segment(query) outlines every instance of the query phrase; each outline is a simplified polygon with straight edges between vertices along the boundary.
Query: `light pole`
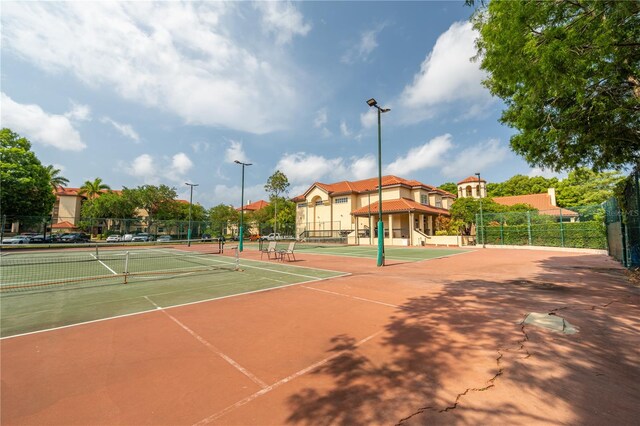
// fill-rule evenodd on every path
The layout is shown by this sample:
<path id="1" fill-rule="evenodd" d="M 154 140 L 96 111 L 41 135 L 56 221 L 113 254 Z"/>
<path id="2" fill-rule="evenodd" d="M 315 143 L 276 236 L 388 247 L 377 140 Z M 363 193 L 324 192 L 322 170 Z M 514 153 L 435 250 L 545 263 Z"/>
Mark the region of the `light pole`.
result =
<path id="1" fill-rule="evenodd" d="M 482 245 L 484 249 L 485 247 L 485 236 L 483 224 L 483 212 L 482 199 L 482 195 L 481 180 L 480 173 L 475 173 L 475 174 L 478 178 L 478 190 L 480 201 L 480 226 L 482 234 Z"/>
<path id="2" fill-rule="evenodd" d="M 191 243 L 192 227 L 192 207 L 193 189 L 194 187 L 200 185 L 198 184 L 184 183 L 189 186 L 190 186 L 190 194 L 189 211 L 189 215 L 188 238 L 188 246 L 190 247 Z"/>
<path id="3" fill-rule="evenodd" d="M 384 252 L 384 227 L 382 219 L 382 184 L 381 151 L 381 113 L 385 113 L 391 110 L 388 108 L 380 108 L 377 104 L 377 102 L 373 97 L 366 102 L 371 107 L 375 107 L 378 111 L 378 194 L 379 198 L 378 205 L 379 203 L 378 210 L 379 217 L 378 226 L 378 243 L 377 266 L 379 267 L 384 266 L 385 257 Z"/>
<path id="4" fill-rule="evenodd" d="M 240 217 L 239 240 L 239 244 L 238 248 L 239 252 L 243 252 L 243 234 L 244 230 L 243 227 L 244 205 L 244 170 L 245 166 L 249 166 L 253 163 L 245 163 L 235 160 L 234 162 L 242 166 L 242 174 L 241 197 L 241 213 Z"/>

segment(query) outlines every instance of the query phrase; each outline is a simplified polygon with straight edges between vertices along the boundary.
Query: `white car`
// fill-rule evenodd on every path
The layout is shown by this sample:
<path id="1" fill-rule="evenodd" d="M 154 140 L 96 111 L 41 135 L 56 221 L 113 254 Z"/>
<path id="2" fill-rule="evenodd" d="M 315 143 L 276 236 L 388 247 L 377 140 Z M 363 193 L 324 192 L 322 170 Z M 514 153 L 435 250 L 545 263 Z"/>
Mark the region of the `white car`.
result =
<path id="1" fill-rule="evenodd" d="M 119 235 L 109 235 L 111 236 L 107 237 L 106 242 L 120 242 L 121 240 L 121 236 Z"/>
<path id="2" fill-rule="evenodd" d="M 30 242 L 30 238 L 26 236 L 23 236 L 19 235 L 11 238 L 6 238 L 2 240 L 2 244 L 27 244 Z"/>
<path id="3" fill-rule="evenodd" d="M 269 241 L 275 241 L 283 239 L 279 233 L 271 233 L 265 238 Z"/>
<path id="4" fill-rule="evenodd" d="M 132 241 L 133 237 L 133 234 L 126 234 L 122 237 L 121 241 L 125 242 L 129 242 Z"/>

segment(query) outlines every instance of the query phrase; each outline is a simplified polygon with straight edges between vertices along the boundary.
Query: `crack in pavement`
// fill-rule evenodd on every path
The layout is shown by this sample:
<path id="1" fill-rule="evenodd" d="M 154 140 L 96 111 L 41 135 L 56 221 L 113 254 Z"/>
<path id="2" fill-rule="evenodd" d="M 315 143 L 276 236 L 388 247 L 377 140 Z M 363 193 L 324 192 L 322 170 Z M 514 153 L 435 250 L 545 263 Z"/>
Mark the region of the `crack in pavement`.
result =
<path id="1" fill-rule="evenodd" d="M 452 405 L 442 409 L 432 406 L 427 406 L 421 407 L 413 413 L 408 416 L 401 419 L 396 423 L 396 426 L 401 425 L 412 418 L 425 412 L 430 411 L 440 414 L 456 409 L 461 398 L 465 396 L 470 392 L 481 392 L 486 391 L 496 386 L 495 381 L 506 372 L 501 364 L 501 360 L 504 356 L 503 352 L 510 352 L 515 350 L 516 353 L 524 351 L 525 356 L 519 359 L 527 359 L 533 355 L 526 349 L 526 343 L 529 339 L 524 322 L 529 314 L 526 314 L 521 324 L 521 331 L 523 335 L 522 339 L 516 342 L 517 347 L 505 349 L 501 348 L 497 350 L 498 354 L 496 361 L 498 370 L 494 376 L 486 382 L 488 385 L 481 388 L 468 388 L 463 392 L 457 395 Z M 547 313 L 553 315 L 562 310 L 594 310 L 598 308 L 602 309 L 607 308 L 614 303 L 622 301 L 615 299 L 603 305 L 593 305 L 589 308 L 575 308 L 568 306 L 553 309 Z M 563 328 L 565 323 L 563 318 Z"/>

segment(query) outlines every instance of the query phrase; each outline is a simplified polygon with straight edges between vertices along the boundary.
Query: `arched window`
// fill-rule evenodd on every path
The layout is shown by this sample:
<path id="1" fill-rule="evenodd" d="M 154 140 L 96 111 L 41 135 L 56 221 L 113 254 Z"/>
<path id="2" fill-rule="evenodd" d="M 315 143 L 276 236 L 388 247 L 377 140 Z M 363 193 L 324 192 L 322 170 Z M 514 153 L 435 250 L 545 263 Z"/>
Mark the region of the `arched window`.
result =
<path id="1" fill-rule="evenodd" d="M 469 184 L 466 188 L 466 195 L 467 197 L 471 197 L 473 196 L 472 193 L 472 188 Z"/>

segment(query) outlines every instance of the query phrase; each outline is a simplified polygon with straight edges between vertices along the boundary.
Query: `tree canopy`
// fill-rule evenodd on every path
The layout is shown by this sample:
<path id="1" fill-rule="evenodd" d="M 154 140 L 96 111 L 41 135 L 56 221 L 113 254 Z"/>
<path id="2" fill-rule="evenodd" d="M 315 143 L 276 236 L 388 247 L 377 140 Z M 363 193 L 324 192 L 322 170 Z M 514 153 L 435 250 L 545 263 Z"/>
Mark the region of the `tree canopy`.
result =
<path id="1" fill-rule="evenodd" d="M 110 218 L 131 219 L 136 217 L 136 213 L 137 205 L 131 193 L 131 190 L 126 189 L 120 194 L 112 192 L 102 194 L 101 196 L 90 199 L 84 202 L 81 209 L 81 216 L 84 218 Z"/>
<path id="2" fill-rule="evenodd" d="M 599 204 L 614 196 L 615 187 L 625 179 L 619 172 L 611 171 L 597 173 L 587 168 L 581 168 L 569 173 L 567 177 L 559 182 L 556 192 L 556 196 L 557 204 L 562 207 L 583 206 Z"/>
<path id="3" fill-rule="evenodd" d="M 456 183 L 451 182 L 447 182 L 438 186 L 438 188 L 451 193 L 455 195 L 457 195 L 458 191 L 458 188 Z"/>
<path id="4" fill-rule="evenodd" d="M 49 176 L 51 186 L 54 191 L 58 189 L 59 187 L 63 187 L 69 183 L 68 179 L 61 175 L 61 170 L 56 168 L 52 164 L 45 167 Z"/>
<path id="5" fill-rule="evenodd" d="M 7 128 L 3 128 L 0 132 L 0 213 L 10 219 L 29 216 L 50 216 L 55 201 L 55 196 L 52 191 L 49 173 L 31 150 L 31 144 L 27 139 L 18 135 Z"/>
<path id="6" fill-rule="evenodd" d="M 558 184 L 558 178 L 552 178 L 548 179 L 540 176 L 531 177 L 522 175 L 516 175 L 501 183 L 487 183 L 487 192 L 489 197 L 496 197 L 522 195 L 542 193 L 547 192 L 548 188 L 555 188 Z"/>
<path id="7" fill-rule="evenodd" d="M 477 45 L 482 68 L 490 73 L 484 83 L 494 95 L 499 97 L 507 104 L 500 121 L 519 130 L 511 139 L 511 148 L 530 164 L 558 171 L 588 166 L 595 170 L 618 169 L 640 161 L 640 2 L 607 0 L 553 1 L 528 0 L 518 1 L 493 0 L 475 14 L 474 27 L 481 33 Z"/>
<path id="8" fill-rule="evenodd" d="M 111 190 L 110 186 L 104 183 L 101 178 L 96 177 L 93 181 L 86 180 L 80 188 L 79 194 L 84 195 L 89 199 L 92 199 L 98 197 L 106 191 Z"/>
<path id="9" fill-rule="evenodd" d="M 265 191 L 270 194 L 271 204 L 270 202 L 270 207 L 273 207 L 274 211 L 274 231 L 277 231 L 279 195 L 286 194 L 290 185 L 289 181 L 285 174 L 278 170 L 268 178 L 267 182 L 264 187 Z"/>

